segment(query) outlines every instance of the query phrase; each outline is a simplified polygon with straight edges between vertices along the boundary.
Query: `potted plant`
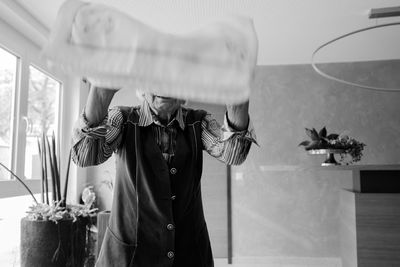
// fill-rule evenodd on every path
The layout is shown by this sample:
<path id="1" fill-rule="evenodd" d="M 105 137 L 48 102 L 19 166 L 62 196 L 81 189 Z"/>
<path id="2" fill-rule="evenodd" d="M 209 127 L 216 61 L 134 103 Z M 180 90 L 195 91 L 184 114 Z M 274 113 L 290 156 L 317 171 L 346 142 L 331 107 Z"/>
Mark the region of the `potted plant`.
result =
<path id="1" fill-rule="evenodd" d="M 334 159 L 334 154 L 340 154 L 340 162 L 347 165 L 352 164 L 361 160 L 363 148 L 367 145 L 353 138 L 343 134 L 340 135 L 335 133 L 328 134 L 326 127 L 323 127 L 319 132 L 314 128 L 310 129 L 305 127 L 306 134 L 310 137 L 310 140 L 307 140 L 300 143 L 299 146 L 304 146 L 305 150 L 312 154 L 326 154 L 327 158 L 323 164 L 322 162 L 322 166 L 336 165 L 340 164 Z"/>
<path id="2" fill-rule="evenodd" d="M 66 203 L 70 160 L 71 162 L 71 154 L 69 154 L 63 195 L 61 195 L 59 159 L 56 152 L 55 137 L 53 132 L 51 139 L 44 135 L 38 141 L 39 154 L 41 162 L 42 178 L 41 182 L 42 186 L 41 203 L 37 200 L 27 185 L 15 174 L 3 164 L 0 161 L 0 165 L 4 168 L 24 186 L 32 197 L 34 204 L 27 210 L 28 215 L 21 219 L 21 243 L 20 247 L 21 267 L 48 267 L 52 266 L 56 267 L 71 266 L 75 267 L 84 266 L 86 251 L 87 234 L 91 223 L 91 218 L 97 210 L 92 208 L 95 196 L 90 194 L 83 199 L 83 204 L 72 205 Z M 50 185 L 52 189 L 52 193 L 50 197 L 50 193 Z M 48 180 L 49 175 L 52 178 Z"/>

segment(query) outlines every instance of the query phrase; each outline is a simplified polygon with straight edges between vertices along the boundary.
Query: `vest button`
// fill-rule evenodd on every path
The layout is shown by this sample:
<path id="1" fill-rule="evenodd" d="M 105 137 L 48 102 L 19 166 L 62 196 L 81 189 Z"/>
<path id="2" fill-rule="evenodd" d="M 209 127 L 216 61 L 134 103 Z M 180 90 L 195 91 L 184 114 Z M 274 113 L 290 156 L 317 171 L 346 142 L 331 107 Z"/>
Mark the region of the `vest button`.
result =
<path id="1" fill-rule="evenodd" d="M 174 225 L 172 224 L 168 224 L 167 227 L 168 230 L 172 231 L 174 229 Z"/>
<path id="2" fill-rule="evenodd" d="M 175 168 L 171 168 L 170 171 L 170 173 L 174 175 L 175 174 L 177 173 L 177 169 Z"/>
<path id="3" fill-rule="evenodd" d="M 173 251 L 169 251 L 167 254 L 167 257 L 171 259 L 174 257 L 174 252 Z"/>

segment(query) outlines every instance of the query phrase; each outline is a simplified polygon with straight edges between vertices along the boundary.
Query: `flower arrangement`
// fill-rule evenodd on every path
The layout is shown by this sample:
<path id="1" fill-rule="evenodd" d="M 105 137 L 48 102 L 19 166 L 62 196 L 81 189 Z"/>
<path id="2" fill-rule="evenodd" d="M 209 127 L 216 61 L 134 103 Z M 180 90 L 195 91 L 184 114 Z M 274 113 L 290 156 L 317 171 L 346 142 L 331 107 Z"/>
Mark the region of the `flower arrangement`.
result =
<path id="1" fill-rule="evenodd" d="M 305 150 L 332 149 L 343 151 L 339 153 L 340 155 L 340 161 L 348 165 L 361 160 L 363 148 L 367 145 L 353 138 L 343 134 L 340 135 L 335 133 L 328 134 L 326 127 L 323 127 L 319 132 L 314 128 L 310 129 L 305 127 L 306 134 L 310 137 L 311 140 L 307 140 L 300 143 L 299 146 L 304 146 Z M 346 161 L 346 157 L 348 155 L 352 158 Z"/>

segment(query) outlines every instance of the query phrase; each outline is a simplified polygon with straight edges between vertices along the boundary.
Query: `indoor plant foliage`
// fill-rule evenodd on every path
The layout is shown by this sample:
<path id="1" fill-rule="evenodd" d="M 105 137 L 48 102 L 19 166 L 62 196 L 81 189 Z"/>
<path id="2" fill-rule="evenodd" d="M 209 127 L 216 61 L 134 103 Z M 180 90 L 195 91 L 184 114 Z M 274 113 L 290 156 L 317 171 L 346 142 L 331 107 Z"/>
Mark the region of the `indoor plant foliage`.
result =
<path id="1" fill-rule="evenodd" d="M 317 150 L 321 149 L 334 150 L 339 150 L 340 157 L 340 161 L 344 163 L 349 164 L 360 161 L 362 156 L 362 152 L 365 146 L 365 144 L 353 138 L 343 134 L 338 134 L 334 133 L 328 134 L 326 127 L 324 127 L 318 132 L 315 128 L 310 129 L 305 127 L 306 134 L 309 136 L 310 140 L 307 140 L 300 143 L 299 146 L 304 146 L 305 150 Z M 352 158 L 346 162 L 346 157 L 348 155 Z"/>
<path id="2" fill-rule="evenodd" d="M 56 222 L 65 219 L 71 219 L 75 222 L 80 217 L 88 217 L 93 214 L 94 214 L 97 209 L 91 209 L 95 200 L 95 195 L 88 194 L 83 200 L 84 204 L 82 205 L 67 205 L 66 200 L 68 184 L 69 169 L 71 158 L 71 154 L 69 154 L 63 196 L 61 197 L 59 162 L 59 158 L 56 153 L 56 146 L 54 132 L 50 140 L 47 136 L 43 135 L 41 139 L 38 139 L 38 148 L 42 171 L 42 191 L 41 195 L 42 203 L 40 203 L 35 200 L 35 204 L 29 208 L 28 214 L 28 218 L 32 220 L 50 220 Z M 52 200 L 49 200 L 49 192 L 48 175 L 50 173 L 52 189 Z"/>
<path id="3" fill-rule="evenodd" d="M 31 267 L 38 266 L 42 267 L 53 266 L 83 266 L 85 261 L 87 237 L 92 223 L 91 219 L 97 209 L 92 208 L 95 200 L 95 195 L 90 193 L 82 196 L 83 204 L 79 204 L 73 205 L 66 202 L 70 161 L 71 161 L 71 154 L 69 154 L 63 194 L 61 194 L 59 157 L 56 152 L 56 147 L 55 134 L 50 137 L 43 135 L 38 140 L 38 147 L 41 169 L 41 202 L 38 201 L 24 181 L 4 165 L 0 161 L 0 165 L 4 168 L 25 187 L 31 196 L 34 202 L 27 212 L 28 215 L 21 220 L 21 266 L 27 266 Z"/>

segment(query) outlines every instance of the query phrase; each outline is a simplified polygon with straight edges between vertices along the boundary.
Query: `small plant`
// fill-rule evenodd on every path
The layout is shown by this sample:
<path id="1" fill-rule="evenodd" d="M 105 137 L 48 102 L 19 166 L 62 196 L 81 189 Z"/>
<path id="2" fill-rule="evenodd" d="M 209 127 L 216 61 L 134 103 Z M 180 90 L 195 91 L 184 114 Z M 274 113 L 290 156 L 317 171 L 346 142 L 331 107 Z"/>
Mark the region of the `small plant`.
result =
<path id="1" fill-rule="evenodd" d="M 29 208 L 28 215 L 29 220 L 43 221 L 52 221 L 56 223 L 61 220 L 72 219 L 74 223 L 79 217 L 84 218 L 94 214 L 97 210 L 97 208 L 92 208 L 92 202 L 87 202 L 86 203 L 84 199 L 84 204 L 80 204 L 72 205 L 74 204 L 69 204 L 64 207 L 61 205 L 64 201 L 55 201 L 50 204 L 44 203 L 37 203 Z"/>
<path id="2" fill-rule="evenodd" d="M 41 138 L 38 138 L 38 148 L 41 167 L 41 202 L 38 202 L 32 192 L 22 179 L 20 178 L 2 163 L 0 161 L 0 165 L 6 170 L 22 184 L 31 196 L 34 202 L 27 212 L 28 214 L 27 219 L 39 221 L 54 221 L 56 224 L 59 220 L 68 219 L 73 219 L 74 223 L 79 217 L 89 217 L 90 215 L 94 215 L 97 210 L 92 207 L 95 199 L 95 195 L 89 194 L 83 200 L 84 204 L 73 205 L 71 204 L 67 205 L 66 202 L 68 183 L 69 171 L 71 159 L 71 153 L 69 153 L 64 188 L 63 194 L 61 196 L 59 158 L 56 152 L 56 145 L 55 136 L 53 132 L 51 139 L 43 134 Z M 52 200 L 49 199 L 50 186 L 48 181 L 51 181 L 52 193 Z"/>
<path id="3" fill-rule="evenodd" d="M 344 151 L 340 153 L 340 161 L 348 165 L 361 160 L 363 150 L 366 145 L 364 143 L 357 141 L 357 140 L 346 135 L 341 135 L 334 133 L 328 134 L 326 127 L 323 127 L 319 132 L 314 128 L 310 129 L 305 127 L 306 134 L 310 137 L 310 140 L 307 140 L 300 143 L 299 146 L 304 146 L 305 150 L 332 149 L 341 150 Z M 346 162 L 346 157 L 348 155 L 352 158 Z"/>

